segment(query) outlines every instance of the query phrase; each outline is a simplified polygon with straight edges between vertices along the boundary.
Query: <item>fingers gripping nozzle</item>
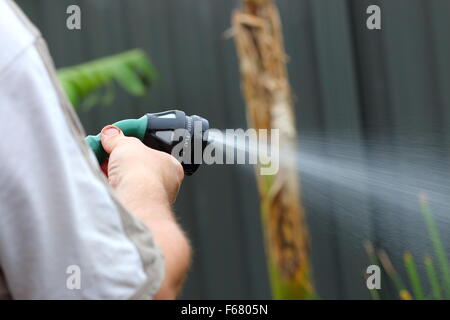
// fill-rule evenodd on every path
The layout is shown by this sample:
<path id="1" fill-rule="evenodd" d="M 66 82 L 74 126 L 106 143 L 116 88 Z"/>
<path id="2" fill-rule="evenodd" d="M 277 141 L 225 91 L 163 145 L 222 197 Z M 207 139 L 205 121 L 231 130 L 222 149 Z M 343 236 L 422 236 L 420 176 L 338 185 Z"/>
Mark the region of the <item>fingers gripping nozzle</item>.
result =
<path id="1" fill-rule="evenodd" d="M 202 155 L 208 141 L 207 133 L 209 128 L 209 124 L 207 120 L 196 115 L 188 116 L 182 111 L 176 110 L 172 110 L 158 113 L 150 113 L 138 119 L 131 119 L 123 120 L 113 124 L 122 130 L 124 135 L 138 138 L 147 146 L 154 149 L 171 154 L 177 158 L 181 163 L 186 175 L 191 175 L 197 170 L 203 159 Z M 100 133 L 99 135 L 86 137 L 86 141 L 94 153 L 100 164 L 109 157 L 104 150 L 101 143 Z"/>

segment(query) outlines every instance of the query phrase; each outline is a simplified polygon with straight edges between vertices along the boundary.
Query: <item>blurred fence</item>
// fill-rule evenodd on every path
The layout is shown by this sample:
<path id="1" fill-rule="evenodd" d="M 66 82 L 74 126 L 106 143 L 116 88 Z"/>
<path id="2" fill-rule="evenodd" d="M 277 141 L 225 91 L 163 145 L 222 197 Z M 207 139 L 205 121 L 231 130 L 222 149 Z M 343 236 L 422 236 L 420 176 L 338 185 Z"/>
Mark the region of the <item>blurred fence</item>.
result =
<path id="1" fill-rule="evenodd" d="M 336 136 L 348 134 L 352 136 L 358 166 L 370 168 L 370 156 L 378 150 L 364 147 L 364 140 L 373 136 L 382 136 L 398 155 L 398 163 L 413 161 L 408 154 L 395 149 L 393 142 L 403 131 L 413 132 L 415 137 L 431 137 L 434 132 L 442 133 L 434 143 L 442 145 L 443 157 L 447 160 L 450 112 L 450 59 L 450 2 L 446 0 L 353 0 L 279 0 L 279 5 L 283 21 L 286 47 L 290 59 L 289 72 L 295 94 L 300 137 L 316 133 L 329 142 Z M 44 33 L 58 68 L 137 47 L 147 50 L 160 74 L 158 82 L 147 99 L 135 99 L 119 93 L 113 106 L 95 108 L 79 115 L 88 133 L 95 133 L 104 125 L 120 119 L 175 107 L 204 116 L 217 128 L 246 128 L 245 110 L 240 91 L 238 65 L 233 41 L 223 36 L 230 25 L 230 17 L 239 0 L 71 0 L 19 0 L 19 4 Z M 262 240 L 255 180 L 251 174 L 231 166 L 203 166 L 194 177 L 186 179 L 175 211 L 191 237 L 195 255 L 193 268 L 183 297 L 216 299 L 229 298 L 270 298 Z M 375 201 L 363 194 L 358 194 L 324 183 L 320 189 L 326 196 L 317 206 L 317 186 L 310 187 L 307 178 L 303 183 L 303 193 L 311 234 L 315 282 L 321 298 L 369 298 L 363 275 L 369 262 L 362 246 L 363 240 L 371 240 L 381 247 L 388 247 L 395 263 L 401 261 L 399 253 L 408 248 L 417 254 L 427 250 L 427 246 L 412 246 L 417 242 L 426 240 L 425 226 L 415 224 L 395 208 Z M 65 28 L 66 7 L 75 3 L 82 8 L 82 31 L 70 31 Z M 369 31 L 366 27 L 366 9 L 372 3 L 382 7 L 383 31 Z M 396 245 L 386 241 L 394 236 L 402 238 Z M 323 153 L 333 152 L 333 144 L 328 144 Z M 418 228 L 424 230 L 422 238 L 416 236 Z M 415 210 L 415 199 L 404 199 L 413 204 L 411 210 Z M 400 171 L 398 179 L 406 178 Z"/>

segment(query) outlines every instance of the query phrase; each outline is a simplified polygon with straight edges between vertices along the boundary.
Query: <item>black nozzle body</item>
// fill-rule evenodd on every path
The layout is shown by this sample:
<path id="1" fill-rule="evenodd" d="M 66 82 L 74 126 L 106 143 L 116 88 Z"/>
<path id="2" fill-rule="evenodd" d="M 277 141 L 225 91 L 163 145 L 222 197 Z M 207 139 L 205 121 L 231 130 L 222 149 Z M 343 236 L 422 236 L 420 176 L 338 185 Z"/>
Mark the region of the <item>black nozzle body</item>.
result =
<path id="1" fill-rule="evenodd" d="M 186 175 L 192 175 L 198 168 L 203 161 L 203 153 L 208 141 L 207 132 L 209 128 L 209 122 L 205 119 L 196 115 L 188 116 L 182 111 L 176 110 L 147 114 L 148 122 L 146 132 L 142 142 L 151 148 L 171 154 L 177 158 L 181 163 Z"/>

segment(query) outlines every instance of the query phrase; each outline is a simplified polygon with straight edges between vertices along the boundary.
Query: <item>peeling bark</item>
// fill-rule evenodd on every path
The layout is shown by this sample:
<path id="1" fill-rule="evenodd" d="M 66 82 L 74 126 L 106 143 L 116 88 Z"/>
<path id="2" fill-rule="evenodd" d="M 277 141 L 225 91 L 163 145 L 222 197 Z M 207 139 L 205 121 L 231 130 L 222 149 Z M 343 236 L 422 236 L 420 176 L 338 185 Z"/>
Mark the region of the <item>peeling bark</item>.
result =
<path id="1" fill-rule="evenodd" d="M 288 59 L 285 53 L 279 13 L 273 0 L 243 0 L 241 9 L 233 13 L 232 21 L 234 37 L 240 62 L 241 85 L 247 106 L 247 120 L 254 129 L 265 129 L 276 128 L 280 130 L 280 150 L 295 150 L 298 141 L 296 129 L 292 95 L 286 65 Z M 311 278 L 308 234 L 300 197 L 300 186 L 294 159 L 290 159 L 291 163 L 284 162 L 277 174 L 269 177 L 257 175 L 261 204 L 262 217 L 273 295 L 275 299 L 304 299 L 312 297 L 313 289 Z"/>

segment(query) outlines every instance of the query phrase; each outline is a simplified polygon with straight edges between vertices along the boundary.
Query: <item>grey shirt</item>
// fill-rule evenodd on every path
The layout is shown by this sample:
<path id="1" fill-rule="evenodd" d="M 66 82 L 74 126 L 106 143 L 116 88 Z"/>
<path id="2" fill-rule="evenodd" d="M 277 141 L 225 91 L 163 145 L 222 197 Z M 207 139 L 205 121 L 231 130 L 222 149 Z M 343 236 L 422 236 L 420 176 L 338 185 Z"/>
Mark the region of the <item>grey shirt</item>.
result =
<path id="1" fill-rule="evenodd" d="M 151 298 L 158 290 L 163 278 L 163 258 L 160 251 L 153 241 L 151 233 L 144 225 L 125 210 L 117 200 L 101 173 L 92 153 L 83 141 L 84 133 L 56 79 L 52 63 L 40 34 L 29 22 L 11 0 L 0 0 L 0 121 L 1 125 L 0 150 L 0 298 L 31 299 L 108 299 Z"/>

